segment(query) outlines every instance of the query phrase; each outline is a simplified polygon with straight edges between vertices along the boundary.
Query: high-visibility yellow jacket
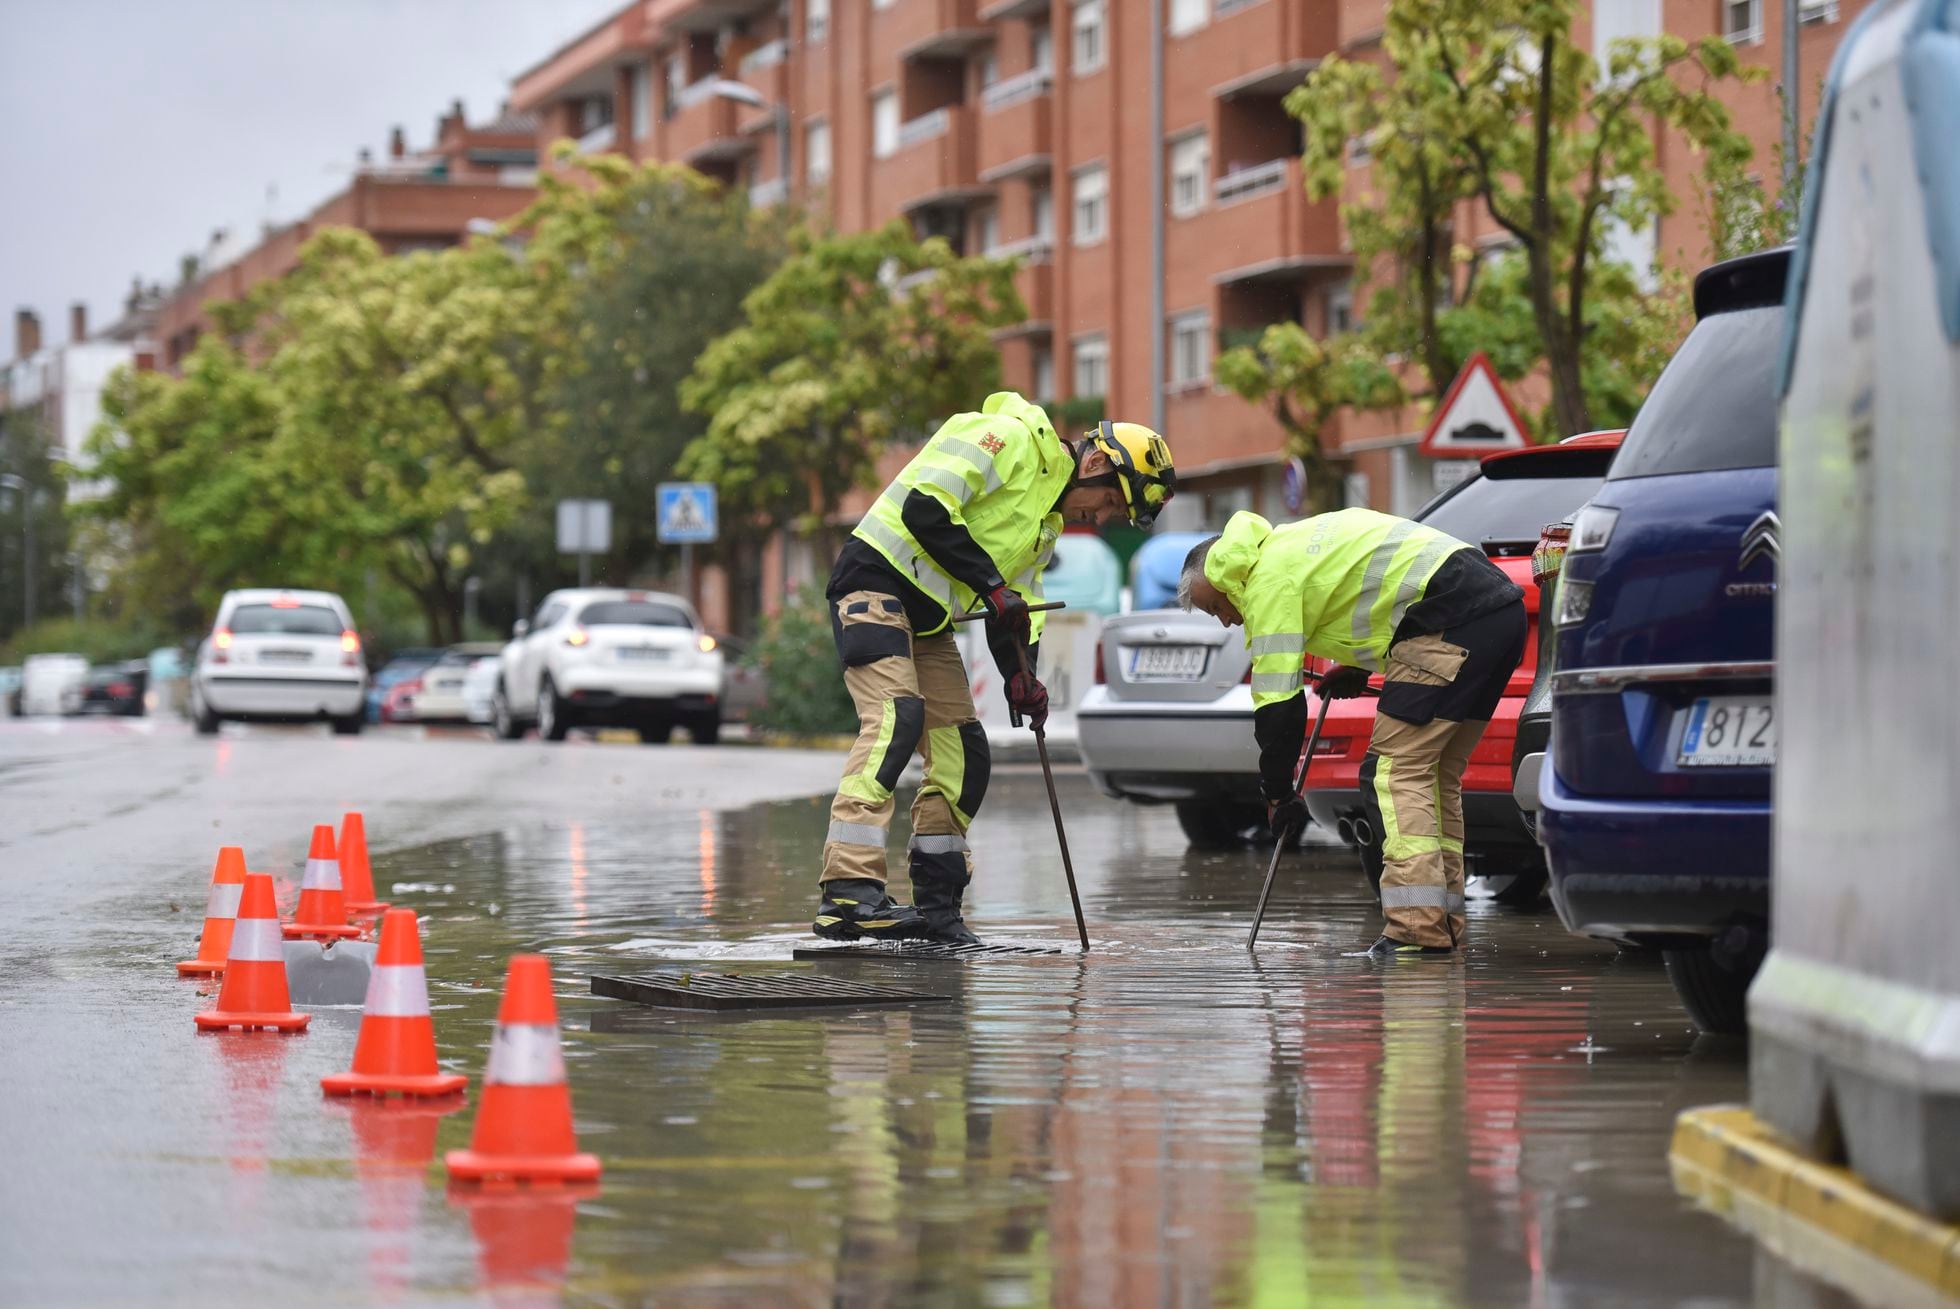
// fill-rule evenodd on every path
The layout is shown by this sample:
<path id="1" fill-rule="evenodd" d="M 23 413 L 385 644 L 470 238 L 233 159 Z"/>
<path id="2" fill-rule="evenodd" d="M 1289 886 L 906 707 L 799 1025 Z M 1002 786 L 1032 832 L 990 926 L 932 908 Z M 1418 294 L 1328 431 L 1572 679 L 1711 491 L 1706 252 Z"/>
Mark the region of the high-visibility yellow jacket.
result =
<path id="1" fill-rule="evenodd" d="M 1245 621 L 1245 637 L 1252 660 L 1252 686 L 1255 711 L 1301 693 L 1305 653 L 1379 671 L 1396 629 L 1446 558 L 1467 546 L 1462 541 L 1412 521 L 1361 507 L 1321 514 L 1277 528 L 1250 511 L 1235 514 L 1205 558 L 1205 577 L 1237 607 Z"/>
<path id="2" fill-rule="evenodd" d="M 1063 526 L 1057 505 L 1074 472 L 1075 462 L 1043 410 L 1012 391 L 990 394 L 979 411 L 950 417 L 880 496 L 853 531 L 939 607 L 945 616 L 921 636 L 943 631 L 954 613 L 972 610 L 977 596 L 1005 582 L 1034 604 L 1042 600 L 1042 576 Z M 1040 638 L 1042 614 L 1033 614 L 1031 640 Z"/>

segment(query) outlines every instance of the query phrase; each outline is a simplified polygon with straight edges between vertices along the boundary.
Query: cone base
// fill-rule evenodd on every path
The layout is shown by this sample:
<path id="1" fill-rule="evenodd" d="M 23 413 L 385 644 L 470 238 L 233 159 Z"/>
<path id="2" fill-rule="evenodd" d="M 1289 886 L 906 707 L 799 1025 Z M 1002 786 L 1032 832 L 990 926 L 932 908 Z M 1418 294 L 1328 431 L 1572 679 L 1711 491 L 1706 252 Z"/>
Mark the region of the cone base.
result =
<path id="1" fill-rule="evenodd" d="M 437 1097 L 459 1094 L 466 1088 L 468 1079 L 465 1075 L 451 1074 L 414 1075 L 410 1074 L 365 1074 L 351 1071 L 322 1077 L 321 1082 L 324 1093 L 345 1096 L 365 1094 L 384 1098 L 393 1093 L 412 1098 Z"/>
<path id="2" fill-rule="evenodd" d="M 358 913 L 364 915 L 378 915 L 390 908 L 393 902 L 376 901 L 348 901 L 346 907 L 350 913 Z"/>
<path id="3" fill-rule="evenodd" d="M 353 925 L 282 923 L 282 934 L 285 940 L 305 939 L 332 940 L 358 938 L 362 933 L 362 929 Z"/>
<path id="4" fill-rule="evenodd" d="M 457 1150 L 445 1154 L 445 1164 L 452 1179 L 493 1185 L 525 1182 L 546 1184 L 596 1181 L 601 1174 L 602 1164 L 595 1155 L 581 1153 L 547 1156 L 481 1154 L 470 1150 Z"/>
<path id="5" fill-rule="evenodd" d="M 303 1031 L 310 1021 L 310 1015 L 293 1012 L 278 1013 L 208 1011 L 194 1015 L 195 1025 L 202 1031 L 218 1031 L 234 1028 L 252 1029 L 263 1028 L 286 1033 Z"/>
<path id="6" fill-rule="evenodd" d="M 219 976 L 224 973 L 227 961 L 190 960 L 177 963 L 176 968 L 179 977 L 198 977 Z"/>

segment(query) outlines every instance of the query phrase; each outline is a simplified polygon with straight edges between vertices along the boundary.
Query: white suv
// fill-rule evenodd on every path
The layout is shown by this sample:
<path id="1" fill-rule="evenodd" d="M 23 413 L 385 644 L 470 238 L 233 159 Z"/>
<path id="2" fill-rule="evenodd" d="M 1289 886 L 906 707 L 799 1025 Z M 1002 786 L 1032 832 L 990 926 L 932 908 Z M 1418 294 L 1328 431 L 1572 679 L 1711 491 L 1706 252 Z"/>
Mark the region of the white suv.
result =
<path id="1" fill-rule="evenodd" d="M 561 741 L 570 727 L 637 727 L 643 742 L 665 742 L 676 724 L 687 727 L 696 744 L 714 744 L 720 730 L 723 657 L 690 604 L 679 596 L 655 592 L 595 588 L 556 591 L 545 597 L 533 620 L 516 623 L 512 640 L 501 652 L 499 676 L 492 703 L 493 726 L 499 738 L 515 740 L 534 722 L 544 740 Z"/>
<path id="2" fill-rule="evenodd" d="M 362 731 L 367 674 L 350 611 L 339 596 L 321 591 L 252 589 L 232 591 L 223 596 L 212 633 L 200 645 L 191 682 L 190 707 L 199 734 L 213 734 L 223 719 L 300 720 L 326 718 L 338 734 L 352 735 Z"/>

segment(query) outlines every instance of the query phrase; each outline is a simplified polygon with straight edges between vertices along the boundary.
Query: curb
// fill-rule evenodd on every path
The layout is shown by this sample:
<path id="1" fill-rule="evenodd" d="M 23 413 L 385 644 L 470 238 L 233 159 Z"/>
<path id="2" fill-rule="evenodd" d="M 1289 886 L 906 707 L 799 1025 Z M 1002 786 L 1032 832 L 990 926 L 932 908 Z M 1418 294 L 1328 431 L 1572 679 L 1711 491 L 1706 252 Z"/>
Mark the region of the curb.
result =
<path id="1" fill-rule="evenodd" d="M 1937 1222 L 1875 1191 L 1850 1171 L 1811 1160 L 1737 1104 L 1686 1110 L 1676 1120 L 1669 1156 L 1675 1188 L 1757 1237 L 1778 1256 L 1831 1282 L 1888 1303 L 1934 1302 L 1934 1297 L 1960 1297 L 1960 1226 Z"/>

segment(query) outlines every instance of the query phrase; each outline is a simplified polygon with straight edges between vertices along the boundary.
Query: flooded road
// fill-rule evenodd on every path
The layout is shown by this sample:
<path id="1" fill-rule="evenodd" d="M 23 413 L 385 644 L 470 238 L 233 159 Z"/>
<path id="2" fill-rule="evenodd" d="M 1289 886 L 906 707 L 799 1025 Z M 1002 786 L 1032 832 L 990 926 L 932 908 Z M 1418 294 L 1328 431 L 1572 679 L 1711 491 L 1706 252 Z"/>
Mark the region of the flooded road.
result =
<path id="1" fill-rule="evenodd" d="M 1313 847 L 1286 862 L 1256 957 L 1242 947 L 1265 861 L 1262 852 L 1188 853 L 1170 813 L 1115 806 L 1073 774 L 1061 778 L 1094 952 L 947 963 L 789 960 L 806 935 L 826 808 L 817 798 L 726 809 L 680 804 L 593 822 L 484 821 L 483 831 L 377 856 L 381 894 L 420 911 L 442 1064 L 473 1076 L 471 1105 L 447 1114 L 323 1101 L 317 1078 L 347 1067 L 359 1011 L 319 1010 L 303 1036 L 192 1033 L 203 986 L 168 975 L 194 935 L 204 872 L 148 875 L 0 960 L 0 1036 L 9 1050 L 0 1144 L 0 1300 L 9 1303 L 407 1303 L 763 1305 L 1780 1304 L 1785 1271 L 1758 1263 L 1752 1243 L 1677 1198 L 1667 1178 L 1666 1137 L 1680 1108 L 1745 1098 L 1743 1045 L 1694 1035 L 1656 961 L 1571 939 L 1553 917 L 1473 903 L 1467 958 L 1379 963 L 1337 957 L 1373 939 L 1378 920 L 1365 883 L 1342 851 Z M 446 1192 L 439 1152 L 466 1145 L 505 960 L 521 949 L 552 957 L 581 1146 L 606 1161 L 596 1194 L 467 1196 Z M 1068 942 L 1073 932 L 1038 771 L 1000 775 L 974 839 L 979 873 L 968 919 L 988 940 Z M 589 996 L 589 973 L 795 972 L 924 985 L 949 1003 L 753 1016 L 658 1011 Z"/>

